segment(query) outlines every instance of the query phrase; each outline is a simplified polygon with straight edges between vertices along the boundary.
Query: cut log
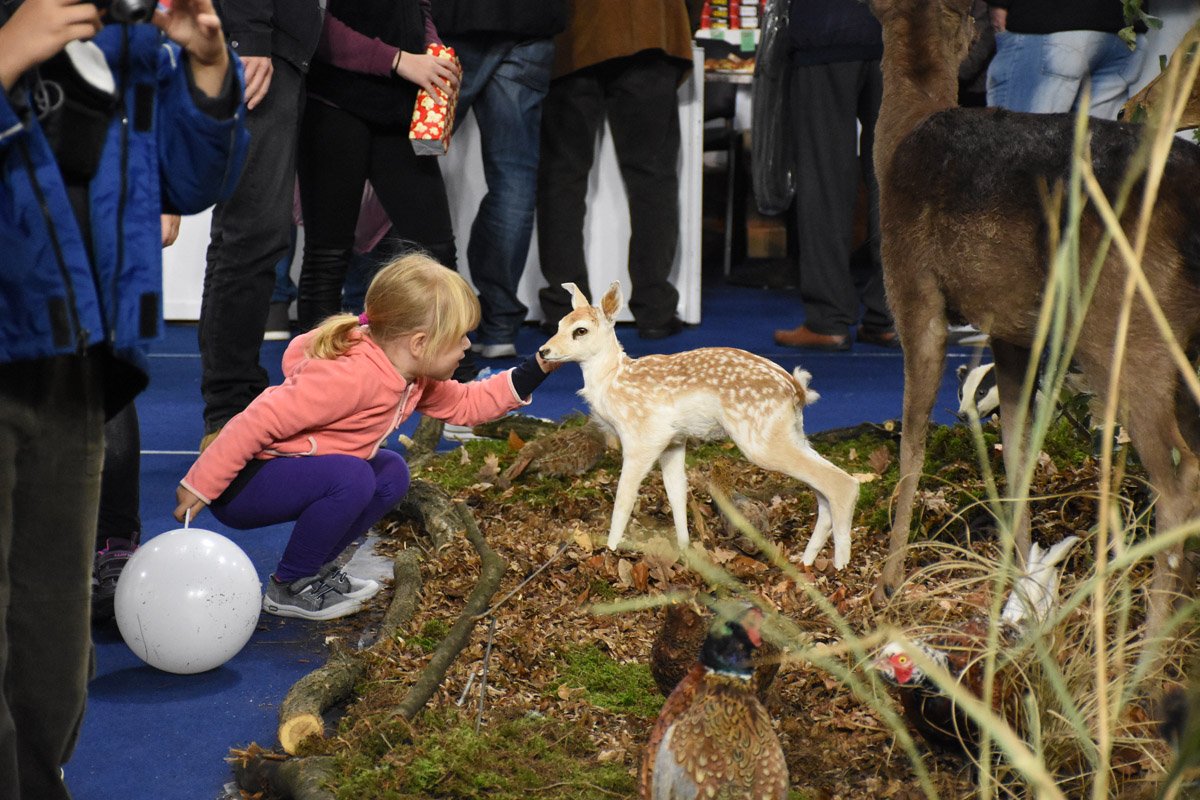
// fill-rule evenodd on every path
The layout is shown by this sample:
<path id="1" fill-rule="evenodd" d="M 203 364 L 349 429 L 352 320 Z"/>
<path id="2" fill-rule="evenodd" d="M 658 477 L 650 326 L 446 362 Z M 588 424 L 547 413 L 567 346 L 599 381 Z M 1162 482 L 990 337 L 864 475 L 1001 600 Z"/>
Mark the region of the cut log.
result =
<path id="1" fill-rule="evenodd" d="M 427 481 L 417 479 L 412 481 L 407 495 L 392 510 L 392 514 L 402 519 L 415 521 L 430 538 L 434 546 L 435 552 L 439 552 L 451 543 L 454 537 L 463 527 L 461 519 L 454 507 L 454 502 L 450 495 L 440 487 Z"/>
<path id="2" fill-rule="evenodd" d="M 365 671 L 367 662 L 363 651 L 358 653 L 342 650 L 334 653 L 325 664 L 297 681 L 285 697 L 280 707 L 278 736 L 281 747 L 289 754 L 295 754 L 301 742 L 309 737 L 324 735 L 324 712 L 351 695 L 354 687 Z M 398 554 L 393 563 L 394 589 L 393 599 L 383 619 L 376 642 L 387 640 L 414 616 L 422 583 L 419 567 L 420 553 L 414 549 L 407 549 Z"/>
<path id="3" fill-rule="evenodd" d="M 508 568 L 508 563 L 488 545 L 470 511 L 464 503 L 457 501 L 454 505 L 466 530 L 466 536 L 481 558 L 481 574 L 457 621 L 435 650 L 429 662 L 404 699 L 392 713 L 410 721 L 418 714 L 442 683 L 448 670 L 468 643 L 481 614 L 487 610 Z"/>
<path id="4" fill-rule="evenodd" d="M 274 754 L 252 746 L 234 761 L 233 770 L 236 784 L 242 791 L 254 796 L 261 796 L 267 793 L 282 800 L 334 800 L 335 794 L 327 788 L 333 776 L 333 758 L 325 756 L 283 760 Z"/>

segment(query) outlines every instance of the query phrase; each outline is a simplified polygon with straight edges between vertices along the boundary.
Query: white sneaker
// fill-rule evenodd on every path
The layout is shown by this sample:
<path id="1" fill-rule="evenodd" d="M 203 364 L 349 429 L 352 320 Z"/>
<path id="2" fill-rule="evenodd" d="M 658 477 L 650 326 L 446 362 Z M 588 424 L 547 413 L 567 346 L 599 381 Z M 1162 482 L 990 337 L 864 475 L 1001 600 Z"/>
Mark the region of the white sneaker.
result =
<path id="1" fill-rule="evenodd" d="M 459 441 L 476 440 L 482 438 L 474 433 L 473 427 L 448 423 L 445 423 L 443 427 L 443 438 L 452 441 Z"/>
<path id="2" fill-rule="evenodd" d="M 949 325 L 947 340 L 949 344 L 968 345 L 985 344 L 988 340 L 988 335 L 980 331 L 976 326 L 969 324 L 962 325 Z"/>
<path id="3" fill-rule="evenodd" d="M 517 352 L 514 344 L 509 343 L 497 344 L 487 344 L 475 343 L 471 345 L 471 350 L 486 359 L 512 358 L 517 356 Z"/>
<path id="4" fill-rule="evenodd" d="M 370 579 L 361 579 L 349 574 L 335 563 L 331 562 L 323 567 L 318 573 L 319 577 L 348 599 L 363 601 L 369 599 L 378 593 L 382 587 L 377 581 Z"/>

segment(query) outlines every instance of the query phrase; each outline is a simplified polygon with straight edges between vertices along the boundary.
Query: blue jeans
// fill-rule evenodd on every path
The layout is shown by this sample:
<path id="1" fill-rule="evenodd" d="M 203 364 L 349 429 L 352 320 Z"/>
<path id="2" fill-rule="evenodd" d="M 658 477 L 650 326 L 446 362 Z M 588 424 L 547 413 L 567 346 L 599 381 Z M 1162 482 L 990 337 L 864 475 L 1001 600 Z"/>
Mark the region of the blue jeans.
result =
<path id="1" fill-rule="evenodd" d="M 472 108 L 480 131 L 484 172 L 488 189 L 474 219 L 467 248 L 467 260 L 473 282 L 479 292 L 482 311 L 478 340 L 484 344 L 512 344 L 528 310 L 517 295 L 531 240 L 536 199 L 542 102 L 548 90 L 554 54 L 553 40 L 546 38 L 528 40 L 464 37 L 447 39 L 462 61 L 463 77 L 456 114 L 461 121 Z"/>
<path id="2" fill-rule="evenodd" d="M 290 303 L 297 298 L 297 288 L 290 275 L 290 271 L 294 258 L 297 239 L 297 232 L 295 224 L 291 226 L 290 245 L 286 254 L 277 262 L 275 270 L 276 280 L 271 299 L 271 304 L 282 303 Z"/>
<path id="3" fill-rule="evenodd" d="M 1116 34 L 1079 30 L 1048 34 L 998 33 L 996 37 L 996 53 L 989 67 L 987 79 L 987 105 L 1017 111 L 1040 113 L 1059 113 L 1077 110 L 1086 86 L 1091 86 L 1090 116 L 1113 120 L 1130 95 L 1130 87 L 1140 76 L 1145 54 L 1144 40 L 1139 36 L 1139 46 L 1132 52 Z"/>

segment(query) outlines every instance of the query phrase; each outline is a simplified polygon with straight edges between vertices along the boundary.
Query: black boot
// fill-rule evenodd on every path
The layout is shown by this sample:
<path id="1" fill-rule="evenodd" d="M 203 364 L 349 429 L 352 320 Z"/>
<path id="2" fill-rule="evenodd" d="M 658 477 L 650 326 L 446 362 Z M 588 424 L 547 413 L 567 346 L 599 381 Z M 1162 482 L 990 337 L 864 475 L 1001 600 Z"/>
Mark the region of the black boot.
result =
<path id="1" fill-rule="evenodd" d="M 335 248 L 305 247 L 298 291 L 298 326 L 301 332 L 307 331 L 317 326 L 327 317 L 342 312 L 342 293 L 350 257 L 350 248 Z"/>

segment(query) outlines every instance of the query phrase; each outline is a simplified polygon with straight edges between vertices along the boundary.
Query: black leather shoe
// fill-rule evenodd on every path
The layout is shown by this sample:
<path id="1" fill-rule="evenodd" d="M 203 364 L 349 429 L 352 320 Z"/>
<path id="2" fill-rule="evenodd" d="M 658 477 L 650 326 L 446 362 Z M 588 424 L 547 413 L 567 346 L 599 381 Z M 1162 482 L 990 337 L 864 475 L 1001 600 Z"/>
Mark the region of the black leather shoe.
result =
<path id="1" fill-rule="evenodd" d="M 660 326 L 638 327 L 638 334 L 639 338 L 647 340 L 653 340 L 666 338 L 675 335 L 682 331 L 684 327 L 684 323 L 677 315 L 673 315 L 670 320 Z"/>

